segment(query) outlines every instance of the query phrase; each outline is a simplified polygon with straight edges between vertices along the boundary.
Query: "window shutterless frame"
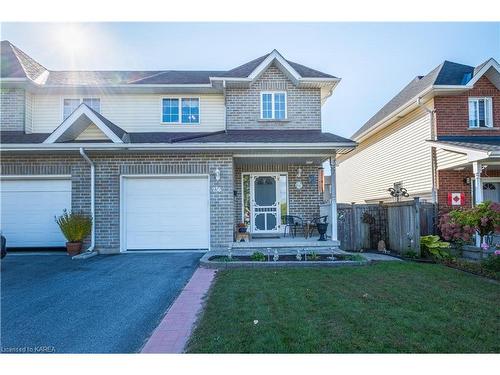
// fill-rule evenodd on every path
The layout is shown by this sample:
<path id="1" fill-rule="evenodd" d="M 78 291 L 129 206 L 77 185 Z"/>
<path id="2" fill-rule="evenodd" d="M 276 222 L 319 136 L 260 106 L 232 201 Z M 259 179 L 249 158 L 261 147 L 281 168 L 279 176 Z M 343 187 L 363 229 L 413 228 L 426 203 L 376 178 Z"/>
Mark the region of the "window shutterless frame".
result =
<path id="1" fill-rule="evenodd" d="M 65 120 L 64 105 L 65 100 L 79 100 L 79 105 L 83 102 L 84 98 L 86 100 L 95 100 L 99 102 L 99 109 L 97 112 L 101 113 L 102 106 L 101 105 L 101 97 L 99 96 L 91 95 L 87 96 L 63 95 L 62 95 L 60 99 L 60 104 L 61 112 L 60 114 L 61 122 Z M 69 118 L 69 116 L 72 112 L 68 115 Z"/>
<path id="2" fill-rule="evenodd" d="M 288 118 L 287 113 L 287 92 L 285 91 L 264 91 L 260 92 L 260 119 L 263 120 L 275 120 L 279 121 L 281 120 L 285 120 Z M 284 117 L 282 118 L 276 118 L 276 111 L 275 104 L 276 100 L 275 98 L 276 94 L 283 94 L 284 96 Z M 263 116 L 264 112 L 264 100 L 263 102 L 264 95 L 271 95 L 271 117 L 267 118 Z"/>
<path id="3" fill-rule="evenodd" d="M 162 96 L 160 99 L 160 123 L 167 125 L 199 125 L 201 122 L 201 98 L 194 96 Z M 198 122 L 182 122 L 182 103 L 183 99 L 198 100 Z M 178 110 L 179 122 L 165 122 L 163 114 L 163 103 L 164 99 L 178 99 Z"/>
<path id="4" fill-rule="evenodd" d="M 468 126 L 470 129 L 493 128 L 493 101 L 491 97 L 468 97 Z M 479 108 L 479 104 L 480 100 L 484 102 L 484 126 L 480 126 Z"/>

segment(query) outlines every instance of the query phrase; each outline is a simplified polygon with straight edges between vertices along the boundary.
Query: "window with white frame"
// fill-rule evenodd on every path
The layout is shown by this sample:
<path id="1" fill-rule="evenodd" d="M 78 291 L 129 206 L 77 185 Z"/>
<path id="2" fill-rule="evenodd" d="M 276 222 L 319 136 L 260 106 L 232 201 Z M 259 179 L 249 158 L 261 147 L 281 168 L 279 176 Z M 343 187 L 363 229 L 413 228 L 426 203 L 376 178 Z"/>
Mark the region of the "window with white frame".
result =
<path id="1" fill-rule="evenodd" d="M 63 98 L 63 120 L 69 117 L 82 102 L 97 112 L 100 112 L 100 98 L 94 98 L 88 97 L 90 98 Z"/>
<path id="2" fill-rule="evenodd" d="M 469 128 L 488 128 L 493 127 L 492 112 L 492 97 L 476 98 L 471 97 L 468 101 L 469 109 Z"/>
<path id="3" fill-rule="evenodd" d="M 162 123 L 173 123 L 194 124 L 198 124 L 200 120 L 199 99 L 197 98 L 162 98 Z"/>
<path id="4" fill-rule="evenodd" d="M 286 100 L 286 92 L 261 92 L 261 118 L 268 120 L 281 120 L 286 119 L 287 115 Z"/>

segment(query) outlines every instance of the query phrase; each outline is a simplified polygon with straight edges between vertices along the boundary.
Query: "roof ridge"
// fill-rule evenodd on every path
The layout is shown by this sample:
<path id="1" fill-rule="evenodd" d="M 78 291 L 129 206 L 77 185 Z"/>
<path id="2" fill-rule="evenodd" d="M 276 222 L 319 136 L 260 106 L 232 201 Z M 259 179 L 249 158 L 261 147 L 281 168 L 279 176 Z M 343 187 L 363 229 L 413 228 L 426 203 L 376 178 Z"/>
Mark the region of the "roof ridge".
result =
<path id="1" fill-rule="evenodd" d="M 25 73 L 27 77 L 34 81 L 38 78 L 45 72 L 50 72 L 43 65 L 39 63 L 22 50 L 7 40 L 8 41 L 3 41 L 9 45 Z M 35 71 L 34 71 L 27 66 L 26 61 L 33 65 L 34 65 Z M 31 77 L 32 74 L 36 74 L 37 76 Z M 44 71 L 37 72 L 42 69 Z"/>

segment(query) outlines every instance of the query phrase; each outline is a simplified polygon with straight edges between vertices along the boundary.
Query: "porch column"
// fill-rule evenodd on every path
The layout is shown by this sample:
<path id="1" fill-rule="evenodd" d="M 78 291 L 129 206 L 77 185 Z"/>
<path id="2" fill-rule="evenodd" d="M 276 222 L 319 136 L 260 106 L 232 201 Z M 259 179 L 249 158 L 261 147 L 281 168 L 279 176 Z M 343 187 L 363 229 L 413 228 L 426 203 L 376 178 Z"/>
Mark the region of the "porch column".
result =
<path id="1" fill-rule="evenodd" d="M 482 182 L 481 178 L 482 164 L 481 163 L 476 161 L 477 162 L 473 162 L 474 184 L 474 202 L 476 205 L 483 202 L 483 193 Z"/>
<path id="2" fill-rule="evenodd" d="M 483 202 L 483 192 L 481 176 L 482 167 L 481 163 L 476 161 L 477 162 L 473 162 L 474 184 L 474 204 L 476 205 Z M 478 248 L 481 244 L 481 239 L 479 235 L 480 234 L 476 234 L 475 243 Z"/>
<path id="3" fill-rule="evenodd" d="M 331 173 L 330 194 L 330 199 L 331 203 L 330 206 L 331 213 L 330 211 L 331 234 L 331 240 L 337 241 L 338 237 L 337 228 L 337 212 L 336 189 L 336 173 L 335 156 L 331 156 L 329 160 Z"/>

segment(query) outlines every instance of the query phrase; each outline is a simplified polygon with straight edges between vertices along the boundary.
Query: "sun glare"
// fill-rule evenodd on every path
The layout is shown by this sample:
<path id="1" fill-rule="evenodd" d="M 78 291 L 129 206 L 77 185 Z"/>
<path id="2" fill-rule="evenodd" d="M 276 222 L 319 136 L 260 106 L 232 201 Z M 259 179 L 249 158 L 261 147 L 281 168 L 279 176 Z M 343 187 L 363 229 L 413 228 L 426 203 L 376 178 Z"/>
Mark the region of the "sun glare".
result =
<path id="1" fill-rule="evenodd" d="M 57 46 L 57 50 L 63 54 L 65 58 L 69 59 L 72 66 L 69 68 L 75 67 L 80 59 L 84 59 L 86 55 L 90 52 L 90 42 L 92 33 L 91 29 L 82 24 L 68 23 L 66 24 L 61 24 L 56 27 L 54 31 L 54 41 Z"/>

